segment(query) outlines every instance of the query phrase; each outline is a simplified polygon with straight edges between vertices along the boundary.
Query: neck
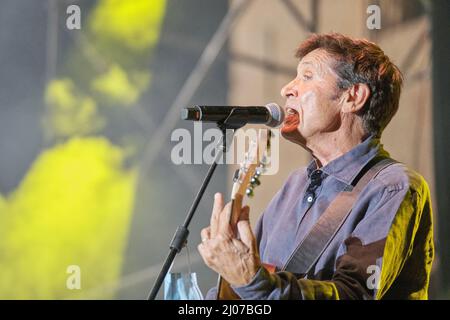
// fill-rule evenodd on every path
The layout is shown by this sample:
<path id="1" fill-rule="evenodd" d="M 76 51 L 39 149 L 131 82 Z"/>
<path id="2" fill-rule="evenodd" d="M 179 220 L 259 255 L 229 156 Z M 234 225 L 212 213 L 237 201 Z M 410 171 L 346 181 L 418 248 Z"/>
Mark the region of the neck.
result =
<path id="1" fill-rule="evenodd" d="M 330 162 L 345 154 L 366 139 L 369 135 L 360 128 L 353 128 L 346 130 L 341 129 L 333 132 L 327 132 L 321 133 L 315 137 L 312 137 L 306 146 L 310 151 L 316 162 L 318 168 L 326 165 Z"/>

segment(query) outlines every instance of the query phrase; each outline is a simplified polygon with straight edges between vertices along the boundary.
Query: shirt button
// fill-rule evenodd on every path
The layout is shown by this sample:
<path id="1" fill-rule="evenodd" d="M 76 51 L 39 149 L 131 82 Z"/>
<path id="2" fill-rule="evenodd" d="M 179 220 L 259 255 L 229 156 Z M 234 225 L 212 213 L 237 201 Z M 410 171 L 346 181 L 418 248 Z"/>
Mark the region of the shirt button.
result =
<path id="1" fill-rule="evenodd" d="M 311 175 L 310 180 L 311 178 L 311 183 L 314 185 L 319 185 L 322 177 L 321 176 L 321 171 L 319 170 L 314 171 Z"/>
<path id="2" fill-rule="evenodd" d="M 307 198 L 307 202 L 311 203 L 313 201 L 313 197 L 312 196 L 308 196 Z"/>

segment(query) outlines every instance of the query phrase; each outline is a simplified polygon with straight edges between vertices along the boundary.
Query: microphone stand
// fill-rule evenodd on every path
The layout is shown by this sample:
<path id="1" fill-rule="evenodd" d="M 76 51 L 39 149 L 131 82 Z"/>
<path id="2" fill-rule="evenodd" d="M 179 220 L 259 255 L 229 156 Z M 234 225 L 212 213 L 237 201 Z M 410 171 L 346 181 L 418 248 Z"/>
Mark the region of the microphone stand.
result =
<path id="1" fill-rule="evenodd" d="M 148 300 L 155 300 L 159 290 L 176 256 L 187 243 L 187 240 L 189 233 L 188 227 L 208 185 L 217 166 L 217 163 L 220 159 L 227 151 L 227 135 L 226 137 L 227 130 L 231 130 L 232 134 L 231 137 L 233 137 L 235 131 L 246 124 L 244 120 L 236 119 L 232 119 L 233 112 L 232 111 L 228 118 L 222 122 L 217 124 L 222 133 L 222 141 L 219 141 L 214 161 L 210 167 L 193 202 L 186 216 L 184 223 L 177 228 L 170 244 L 170 250 L 156 281 L 148 297 Z"/>

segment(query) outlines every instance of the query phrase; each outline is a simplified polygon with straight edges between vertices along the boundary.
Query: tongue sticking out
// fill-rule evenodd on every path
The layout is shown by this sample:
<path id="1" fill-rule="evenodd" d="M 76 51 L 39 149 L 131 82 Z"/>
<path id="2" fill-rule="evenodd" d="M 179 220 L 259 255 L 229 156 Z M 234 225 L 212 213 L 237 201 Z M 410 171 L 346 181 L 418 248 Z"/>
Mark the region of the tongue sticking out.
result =
<path id="1" fill-rule="evenodd" d="M 298 112 L 293 109 L 289 108 L 288 107 L 286 114 L 283 125 L 281 129 L 282 134 L 283 133 L 289 133 L 297 130 L 297 128 L 300 122 L 300 117 Z"/>

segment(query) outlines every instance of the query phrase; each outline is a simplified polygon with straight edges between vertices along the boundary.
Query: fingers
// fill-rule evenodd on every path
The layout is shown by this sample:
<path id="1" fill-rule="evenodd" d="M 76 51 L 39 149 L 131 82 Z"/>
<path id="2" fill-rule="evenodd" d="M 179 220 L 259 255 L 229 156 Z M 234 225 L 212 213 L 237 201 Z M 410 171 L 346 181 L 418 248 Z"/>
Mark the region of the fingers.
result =
<path id="1" fill-rule="evenodd" d="M 221 233 L 222 235 L 231 236 L 233 234 L 230 222 L 232 203 L 230 202 L 223 207 L 223 209 L 218 218 L 218 226 L 217 233 Z"/>
<path id="2" fill-rule="evenodd" d="M 214 197 L 214 202 L 213 207 L 210 224 L 211 225 L 210 236 L 211 237 L 216 237 L 218 229 L 218 223 L 220 214 L 224 206 L 224 202 L 223 195 L 220 193 L 216 193 Z"/>
<path id="3" fill-rule="evenodd" d="M 200 243 L 197 247 L 198 250 L 205 264 L 209 267 L 211 267 L 210 264 L 210 258 L 211 258 L 209 253 L 206 247 L 203 243 Z"/>
<path id="4" fill-rule="evenodd" d="M 211 237 L 210 227 L 208 227 L 201 230 L 201 238 L 202 242 L 204 242 L 210 239 Z"/>
<path id="5" fill-rule="evenodd" d="M 257 249 L 256 240 L 253 233 L 249 220 L 249 208 L 250 207 L 246 206 L 242 208 L 240 219 L 237 225 L 238 232 L 240 239 L 251 252 L 257 252 Z"/>
<path id="6" fill-rule="evenodd" d="M 214 203 L 211 218 L 211 224 L 209 230 L 201 233 L 202 240 L 208 238 L 206 239 L 216 238 L 219 233 L 223 235 L 232 237 L 236 236 L 235 232 L 241 233 L 238 229 L 240 222 L 242 222 L 243 233 L 244 232 L 246 236 L 250 230 L 251 236 L 246 238 L 248 245 L 253 244 L 254 245 L 251 239 L 254 238 L 250 225 L 249 220 L 249 206 L 242 207 L 239 217 L 239 221 L 237 226 L 230 226 L 230 220 L 232 212 L 232 203 L 230 202 L 224 205 L 224 199 L 222 193 L 216 193 L 214 197 Z M 254 249 L 253 248 L 249 246 L 250 249 Z"/>
<path id="7" fill-rule="evenodd" d="M 243 206 L 245 207 L 242 207 L 239 217 L 238 221 L 249 221 L 249 216 L 250 208 L 247 206 Z"/>

